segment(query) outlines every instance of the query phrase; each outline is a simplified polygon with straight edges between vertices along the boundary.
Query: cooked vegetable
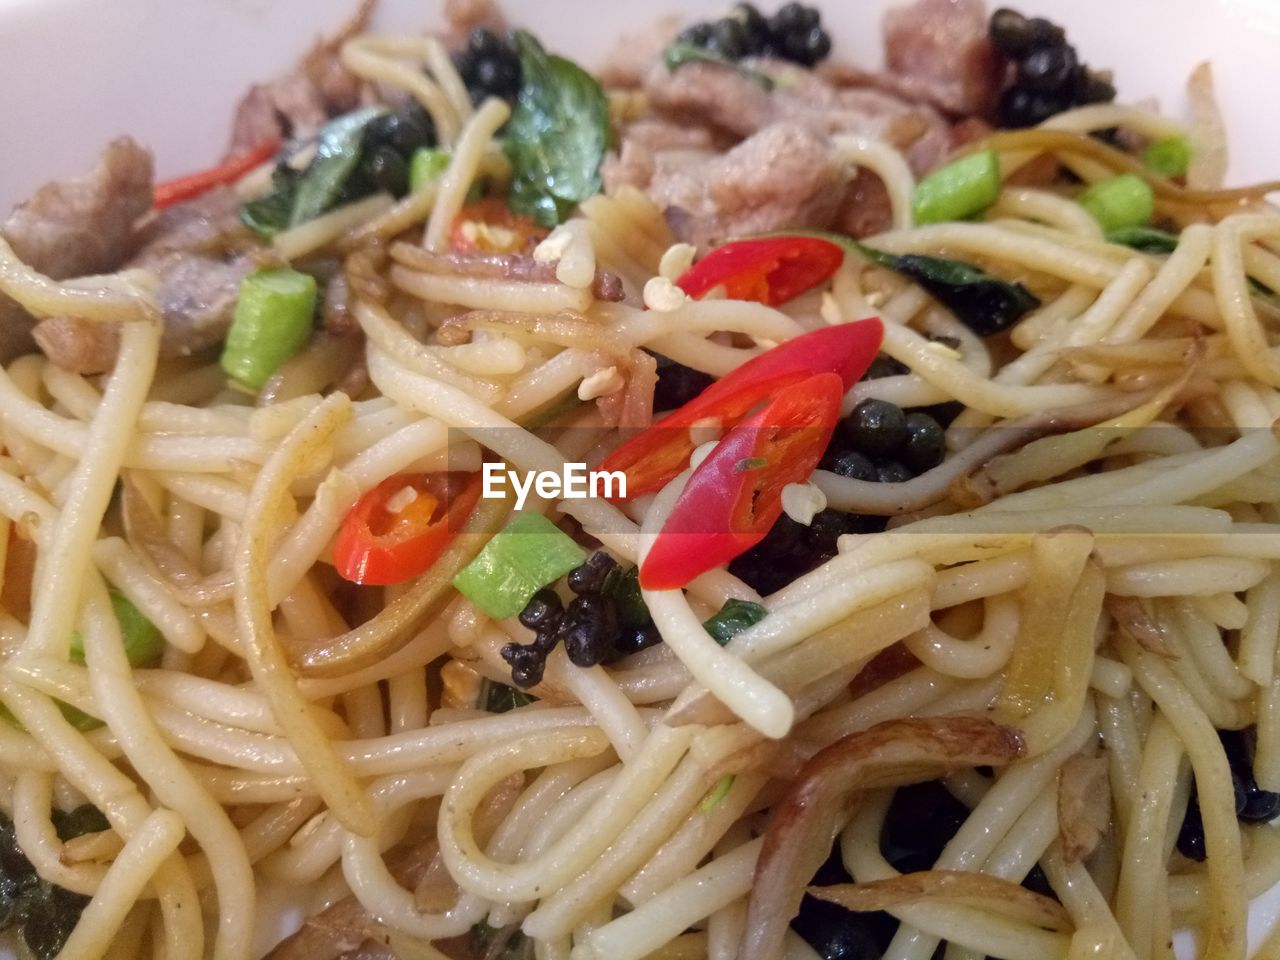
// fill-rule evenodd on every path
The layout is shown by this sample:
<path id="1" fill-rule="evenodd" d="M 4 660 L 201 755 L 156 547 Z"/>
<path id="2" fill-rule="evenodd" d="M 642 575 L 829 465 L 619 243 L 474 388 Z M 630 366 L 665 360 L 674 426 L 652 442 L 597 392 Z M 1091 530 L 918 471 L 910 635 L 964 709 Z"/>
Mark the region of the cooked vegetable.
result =
<path id="1" fill-rule="evenodd" d="M 1154 172 L 1168 178 L 1177 178 L 1186 176 L 1191 160 L 1191 148 L 1188 139 L 1182 136 L 1174 136 L 1157 141 L 1149 145 L 1143 153 L 1143 163 Z"/>
<path id="2" fill-rule="evenodd" d="M 715 809 L 729 794 L 736 778 L 734 774 L 725 774 L 708 793 L 699 804 L 698 809 L 701 813 L 708 813 Z"/>
<path id="3" fill-rule="evenodd" d="M 1000 167 L 997 155 L 994 150 L 983 150 L 963 157 L 932 172 L 918 183 L 913 194 L 913 208 L 915 221 L 919 224 L 926 224 L 965 219 L 983 212 L 997 200 L 1001 184 Z"/>
<path id="4" fill-rule="evenodd" d="M 513 212 L 505 201 L 497 196 L 465 204 L 451 225 L 450 246 L 460 253 L 508 254 L 530 253 L 547 234 L 546 230 L 540 227 L 531 218 Z"/>
<path id="5" fill-rule="evenodd" d="M 513 210 L 548 228 L 562 222 L 578 203 L 598 193 L 601 188 L 600 166 L 610 143 L 608 103 L 600 84 L 591 75 L 567 59 L 546 53 L 531 33 L 515 31 L 514 40 L 524 77 L 516 106 L 506 128 L 504 147 L 514 172 L 508 200 Z"/>
<path id="6" fill-rule="evenodd" d="M 559 579 L 586 559 L 586 553 L 570 538 L 542 515 L 527 513 L 517 517 L 489 541 L 476 557 L 456 575 L 453 581 L 456 588 L 492 617 L 502 619 L 519 614 L 537 590 Z"/>
<path id="7" fill-rule="evenodd" d="M 430 183 L 438 179 L 447 169 L 451 161 L 451 154 L 448 150 L 424 147 L 415 151 L 411 159 L 409 169 L 409 191 L 416 194 Z"/>
<path id="8" fill-rule="evenodd" d="M 705 630 L 722 646 L 726 645 L 733 637 L 747 628 L 761 621 L 767 614 L 767 609 L 758 603 L 737 598 L 729 598 L 718 612 L 702 624 Z"/>
<path id="9" fill-rule="evenodd" d="M 917 283 L 968 327 L 982 337 L 1001 332 L 1012 326 L 1028 312 L 1041 304 L 1021 283 L 1004 281 L 964 262 L 917 254 L 896 255 L 877 250 L 853 241 L 848 242 L 873 262 L 899 273 Z"/>
<path id="10" fill-rule="evenodd" d="M 677 41 L 663 51 L 663 60 L 668 69 L 673 72 L 688 63 L 703 62 L 718 64 L 734 70 L 744 77 L 758 84 L 766 91 L 771 91 L 775 85 L 773 79 L 765 73 L 742 66 L 723 54 L 709 48 L 696 45 L 692 43 Z"/>
<path id="11" fill-rule="evenodd" d="M 0 814 L 0 931 L 19 927 L 24 945 L 37 960 L 53 960 L 60 952 L 90 898 L 64 889 L 40 878 L 18 845 L 13 823 L 7 816 Z M 85 804 L 68 813 L 55 809 L 51 817 L 59 838 L 65 841 L 84 834 L 103 831 L 110 827 L 106 819 L 94 806 Z"/>
<path id="12" fill-rule="evenodd" d="M 836 373 L 822 373 L 784 388 L 764 407 L 731 430 L 694 471 L 640 567 L 640 586 L 649 590 L 677 589 L 712 567 L 727 563 L 761 541 L 782 513 L 781 492 L 786 484 L 807 481 L 825 450 L 838 419 L 845 386 Z M 758 457 L 768 461 L 761 469 L 741 471 L 736 468 L 741 461 Z"/>
<path id="13" fill-rule="evenodd" d="M 805 236 L 776 236 L 732 242 L 714 249 L 677 279 L 676 283 L 688 296 L 699 299 L 717 287 L 723 287 L 728 298 L 758 302 L 771 306 L 781 305 L 830 278 L 843 262 L 843 252 L 839 245 L 819 237 Z"/>
<path id="14" fill-rule="evenodd" d="M 491 681 L 487 681 L 484 703 L 484 709 L 492 713 L 504 713 L 536 702 L 536 698 L 516 688 Z"/>
<path id="15" fill-rule="evenodd" d="M 241 282 L 239 297 L 220 361 L 223 370 L 233 379 L 256 390 L 261 389 L 277 368 L 305 345 L 312 331 L 317 295 L 316 280 L 311 276 L 286 267 L 254 271 Z"/>
<path id="16" fill-rule="evenodd" d="M 157 661 L 164 649 L 164 638 L 158 629 L 122 594 L 111 588 L 109 595 L 113 610 L 119 624 L 126 654 L 132 667 L 144 666 Z M 77 630 L 70 637 L 70 652 L 73 660 L 84 663 L 84 646 L 83 637 Z"/>
<path id="17" fill-rule="evenodd" d="M 689 428 L 701 421 L 715 420 L 723 430 L 733 426 L 762 401 L 822 372 L 838 374 L 845 391 L 852 386 L 866 370 L 878 351 L 884 331 L 878 318 L 818 329 L 794 338 L 741 365 L 680 408 L 616 448 L 601 465 L 600 470 L 621 470 L 627 474 L 627 493 L 630 498 L 660 488 L 685 468 L 696 445 Z"/>
<path id="18" fill-rule="evenodd" d="M 363 495 L 344 520 L 335 540 L 333 554 L 335 569 L 345 580 L 367 585 L 384 585 L 403 582 L 419 575 L 430 567 L 457 533 L 478 499 L 481 487 L 479 474 L 404 474 L 390 477 Z"/>
<path id="19" fill-rule="evenodd" d="M 355 111 L 333 120 L 323 128 L 317 142 L 316 154 L 297 184 L 290 216 L 290 226 L 296 225 L 312 219 L 334 206 L 338 201 L 346 181 L 358 165 L 361 157 L 360 149 L 366 126 L 383 112 L 382 108 L 371 107 Z"/>
<path id="20" fill-rule="evenodd" d="M 1151 187 L 1136 174 L 1122 174 L 1113 178 L 1095 183 L 1081 194 L 1078 201 L 1101 225 L 1106 232 L 1148 224 L 1154 213 L 1154 194 Z"/>
<path id="21" fill-rule="evenodd" d="M 154 190 L 154 204 L 157 209 L 163 209 L 174 204 L 194 198 L 216 187 L 232 183 L 251 170 L 272 158 L 280 147 L 280 141 L 274 138 L 263 142 L 258 146 L 228 159 L 212 168 L 157 184 Z"/>
<path id="22" fill-rule="evenodd" d="M 1106 232 L 1106 238 L 1108 242 L 1127 246 L 1148 253 L 1166 254 L 1174 252 L 1179 242 L 1179 237 L 1166 231 L 1144 226 L 1132 226 Z"/>

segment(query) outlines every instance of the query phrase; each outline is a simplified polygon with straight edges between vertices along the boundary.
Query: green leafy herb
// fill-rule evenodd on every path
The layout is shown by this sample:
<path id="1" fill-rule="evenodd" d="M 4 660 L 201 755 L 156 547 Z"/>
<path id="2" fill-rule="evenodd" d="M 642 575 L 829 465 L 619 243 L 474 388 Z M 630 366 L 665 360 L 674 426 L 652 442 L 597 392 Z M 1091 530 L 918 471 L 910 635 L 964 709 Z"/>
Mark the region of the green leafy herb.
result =
<path id="1" fill-rule="evenodd" d="M 699 812 L 705 814 L 709 813 L 717 807 L 729 794 L 735 781 L 735 775 L 727 774 L 718 781 L 698 805 Z"/>
<path id="2" fill-rule="evenodd" d="M 113 610 L 119 625 L 127 657 L 132 666 L 144 666 L 157 660 L 163 651 L 164 639 L 159 630 L 122 594 L 112 588 L 109 595 Z M 80 663 L 84 663 L 84 645 L 83 638 L 79 631 L 74 631 L 70 639 L 70 653 L 72 660 Z"/>
<path id="3" fill-rule="evenodd" d="M 638 582 L 638 567 L 629 567 L 623 570 L 620 566 L 609 573 L 602 589 L 603 594 L 613 599 L 618 610 L 620 624 L 623 628 L 634 629 L 642 627 L 651 622 L 651 616 L 643 598 Z"/>
<path id="4" fill-rule="evenodd" d="M 702 627 L 722 646 L 726 645 L 736 634 L 761 621 L 768 614 L 766 608 L 755 602 L 731 598 L 724 604 L 719 612 L 704 622 Z"/>
<path id="5" fill-rule="evenodd" d="M 1175 250 L 1179 242 L 1178 236 L 1156 228 L 1141 226 L 1133 226 L 1110 231 L 1106 235 L 1106 240 L 1111 243 L 1130 247 L 1147 253 L 1168 254 Z"/>
<path id="6" fill-rule="evenodd" d="M 354 199 L 346 193 L 362 158 L 365 129 L 370 121 L 387 112 L 385 107 L 368 107 L 334 118 L 322 128 L 317 139 L 315 156 L 301 173 L 282 163 L 274 172 L 270 189 L 262 196 L 243 205 L 240 214 L 242 222 L 261 237 L 269 239 L 281 231 L 313 219 L 345 200 Z"/>
<path id="7" fill-rule="evenodd" d="M 90 898 L 74 893 L 40 878 L 19 847 L 12 820 L 0 814 L 0 931 L 18 927 L 26 947 L 37 960 L 51 960 L 59 954 Z M 104 816 L 94 807 L 86 805 L 67 813 L 54 810 L 52 817 L 59 838 L 65 841 L 77 836 L 106 829 L 108 825 Z"/>
<path id="8" fill-rule="evenodd" d="M 689 63 L 698 62 L 707 62 L 731 68 L 744 77 L 758 84 L 766 91 L 772 91 L 775 85 L 773 79 L 762 72 L 745 67 L 715 52 L 687 43 L 677 42 L 666 48 L 663 55 L 664 64 L 672 72 Z"/>
<path id="9" fill-rule="evenodd" d="M 1004 281 L 964 262 L 917 254 L 896 255 L 874 249 L 842 237 L 843 242 L 852 246 L 874 263 L 895 271 L 917 283 L 979 336 L 987 336 L 1009 329 L 1028 312 L 1040 305 L 1040 301 L 1021 283 Z"/>
<path id="10" fill-rule="evenodd" d="M 543 227 L 553 227 L 564 220 L 578 203 L 598 193 L 601 188 L 600 166 L 610 143 L 608 104 L 602 87 L 591 75 L 567 59 L 546 53 L 531 33 L 516 30 L 514 40 L 521 64 L 523 80 L 517 103 L 505 130 L 504 149 L 512 165 L 513 175 L 508 202 L 514 212 L 528 216 Z"/>
<path id="11" fill-rule="evenodd" d="M 486 681 L 485 709 L 492 713 L 504 713 L 514 709 L 528 705 L 536 701 L 536 698 L 516 688 L 493 681 Z"/>

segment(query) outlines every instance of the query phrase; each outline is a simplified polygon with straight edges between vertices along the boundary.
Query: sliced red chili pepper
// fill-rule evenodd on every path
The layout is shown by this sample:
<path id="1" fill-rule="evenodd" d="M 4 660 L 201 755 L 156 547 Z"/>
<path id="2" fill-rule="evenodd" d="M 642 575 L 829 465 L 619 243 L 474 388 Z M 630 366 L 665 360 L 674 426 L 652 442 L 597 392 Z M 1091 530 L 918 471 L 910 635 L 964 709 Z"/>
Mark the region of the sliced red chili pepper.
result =
<path id="1" fill-rule="evenodd" d="M 695 469 L 640 568 L 639 583 L 646 589 L 673 589 L 682 587 L 701 573 L 732 560 L 762 540 L 782 512 L 781 493 L 786 484 L 803 482 L 812 474 L 828 444 L 837 421 L 844 389 L 840 376 L 824 372 L 793 385 L 731 431 Z"/>
<path id="2" fill-rule="evenodd" d="M 343 578 L 359 584 L 382 585 L 398 583 L 419 575 L 431 566 L 454 536 L 477 502 L 481 491 L 480 474 L 405 474 L 392 476 L 364 494 L 344 519 L 336 538 L 333 551 L 334 566 Z"/>
<path id="3" fill-rule="evenodd" d="M 529 218 L 512 212 L 502 198 L 492 197 L 464 205 L 452 224 L 449 242 L 454 250 L 463 253 L 515 254 L 530 252 L 549 233 Z"/>
<path id="4" fill-rule="evenodd" d="M 600 469 L 627 473 L 626 495 L 633 497 L 659 489 L 685 468 L 696 444 L 689 428 L 700 421 L 715 420 L 726 431 L 763 401 L 818 373 L 832 373 L 838 375 L 846 391 L 856 383 L 876 356 L 884 334 L 881 320 L 873 318 L 815 330 L 785 342 L 744 364 L 707 388 L 702 394 L 615 449 L 601 464 Z"/>
<path id="5" fill-rule="evenodd" d="M 735 241 L 714 249 L 681 276 L 675 283 L 691 297 L 700 298 L 716 287 L 723 286 L 729 299 L 753 301 L 776 307 L 830 278 L 843 262 L 844 252 L 838 244 L 821 238 L 804 236 L 784 236 Z"/>
<path id="6" fill-rule="evenodd" d="M 234 182 L 246 173 L 273 157 L 279 149 L 281 142 L 278 138 L 267 141 L 212 168 L 157 184 L 154 189 L 154 204 L 157 209 L 163 209 L 176 203 L 196 197 L 216 187 Z"/>

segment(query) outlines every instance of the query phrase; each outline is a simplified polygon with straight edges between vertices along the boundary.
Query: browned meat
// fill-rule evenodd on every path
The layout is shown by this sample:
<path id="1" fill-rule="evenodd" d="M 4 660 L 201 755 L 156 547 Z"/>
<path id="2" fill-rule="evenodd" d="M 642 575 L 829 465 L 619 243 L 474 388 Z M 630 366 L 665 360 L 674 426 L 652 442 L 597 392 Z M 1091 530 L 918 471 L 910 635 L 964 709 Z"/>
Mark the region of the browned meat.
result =
<path id="1" fill-rule="evenodd" d="M 887 189 L 881 179 L 870 170 L 859 169 L 847 189 L 835 220 L 836 227 L 855 238 L 864 238 L 889 230 L 892 225 L 892 210 Z"/>
<path id="2" fill-rule="evenodd" d="M 654 109 L 675 121 L 717 127 L 740 137 L 748 136 L 780 117 L 775 98 L 758 84 L 732 68 L 710 63 L 690 63 L 672 72 L 661 62 L 653 64 L 646 79 L 645 90 Z"/>
<path id="3" fill-rule="evenodd" d="M 252 86 L 239 103 L 234 118 L 228 156 L 243 153 L 273 139 L 313 133 L 330 118 L 355 108 L 360 103 L 362 86 L 359 80 L 342 65 L 339 54 L 342 43 L 365 29 L 374 7 L 374 0 L 362 0 L 354 16 L 330 39 L 320 41 L 290 73 L 269 82 Z"/>
<path id="4" fill-rule="evenodd" d="M 57 366 L 87 376 L 106 372 L 111 369 L 120 346 L 120 333 L 118 325 L 92 322 L 75 317 L 63 316 L 43 319 L 34 327 L 33 334 L 36 344 Z"/>
<path id="5" fill-rule="evenodd" d="M 30 199 L 16 208 L 0 230 L 17 255 L 29 266 L 57 280 L 112 271 L 127 259 L 133 248 L 132 230 L 136 221 L 152 207 L 153 164 L 150 153 L 128 138 L 120 138 L 109 144 L 92 172 L 84 177 L 54 181 L 39 189 Z"/>
<path id="6" fill-rule="evenodd" d="M 664 208 L 669 225 L 677 237 L 705 248 L 729 237 L 787 227 L 824 227 L 831 223 L 843 196 L 846 177 L 829 137 L 802 123 L 784 121 L 773 123 L 724 154 L 671 166 L 660 164 L 648 192 Z"/>
<path id="7" fill-rule="evenodd" d="M 659 155 L 675 152 L 684 155 L 716 152 L 727 145 L 708 128 L 700 126 L 681 124 L 661 119 L 645 119 L 629 125 L 624 131 L 618 153 L 607 156 L 601 171 L 606 192 L 611 194 L 628 185 L 641 189 L 646 189 L 653 177 Z"/>
<path id="8" fill-rule="evenodd" d="M 897 92 L 911 99 L 928 102 L 955 115 L 986 115 L 993 107 L 1004 72 L 1004 62 L 989 42 L 987 32 L 987 16 L 983 0 L 917 0 L 910 5 L 888 10 L 884 20 L 887 78 L 895 82 Z"/>
<path id="9" fill-rule="evenodd" d="M 112 141 L 88 176 L 48 183 L 12 212 L 0 231 L 21 259 L 35 269 L 56 279 L 109 272 L 126 260 L 136 245 L 132 235 L 134 222 L 152 206 L 152 155 L 127 137 Z M 32 330 L 34 320 L 17 304 L 0 293 L 0 363 L 33 349 Z"/>

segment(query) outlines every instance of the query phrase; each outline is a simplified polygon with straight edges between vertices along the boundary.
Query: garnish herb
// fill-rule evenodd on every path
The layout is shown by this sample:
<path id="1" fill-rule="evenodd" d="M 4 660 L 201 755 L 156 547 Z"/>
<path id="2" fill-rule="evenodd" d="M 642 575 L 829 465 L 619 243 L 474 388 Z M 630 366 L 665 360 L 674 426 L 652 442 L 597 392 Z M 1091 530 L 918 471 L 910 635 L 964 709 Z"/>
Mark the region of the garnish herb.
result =
<path id="1" fill-rule="evenodd" d="M 512 164 L 513 176 L 508 201 L 511 209 L 548 228 L 562 222 L 577 204 L 601 191 L 600 167 L 610 142 L 608 104 L 602 87 L 591 75 L 567 59 L 547 53 L 530 33 L 517 30 L 513 37 L 520 58 L 523 80 L 517 102 L 504 134 L 505 151 Z"/>
<path id="2" fill-rule="evenodd" d="M 1175 250 L 1179 242 L 1179 236 L 1156 228 L 1141 226 L 1136 226 L 1109 231 L 1106 235 L 1106 240 L 1111 243 L 1130 247 L 1143 252 L 1158 254 L 1169 254 Z"/>
<path id="3" fill-rule="evenodd" d="M 716 52 L 686 42 L 676 42 L 664 50 L 663 59 L 666 66 L 672 72 L 689 63 L 698 62 L 707 62 L 731 68 L 744 77 L 758 84 L 766 91 L 772 91 L 775 85 L 773 79 L 766 74 L 743 66 Z"/>
<path id="4" fill-rule="evenodd" d="M 703 623 L 704 629 L 722 646 L 726 645 L 734 636 L 764 619 L 768 612 L 765 607 L 752 601 L 730 598 L 725 602 L 720 611 Z"/>
<path id="5" fill-rule="evenodd" d="M 514 687 L 492 681 L 486 681 L 484 708 L 490 713 L 504 713 L 533 703 L 538 699 Z"/>

